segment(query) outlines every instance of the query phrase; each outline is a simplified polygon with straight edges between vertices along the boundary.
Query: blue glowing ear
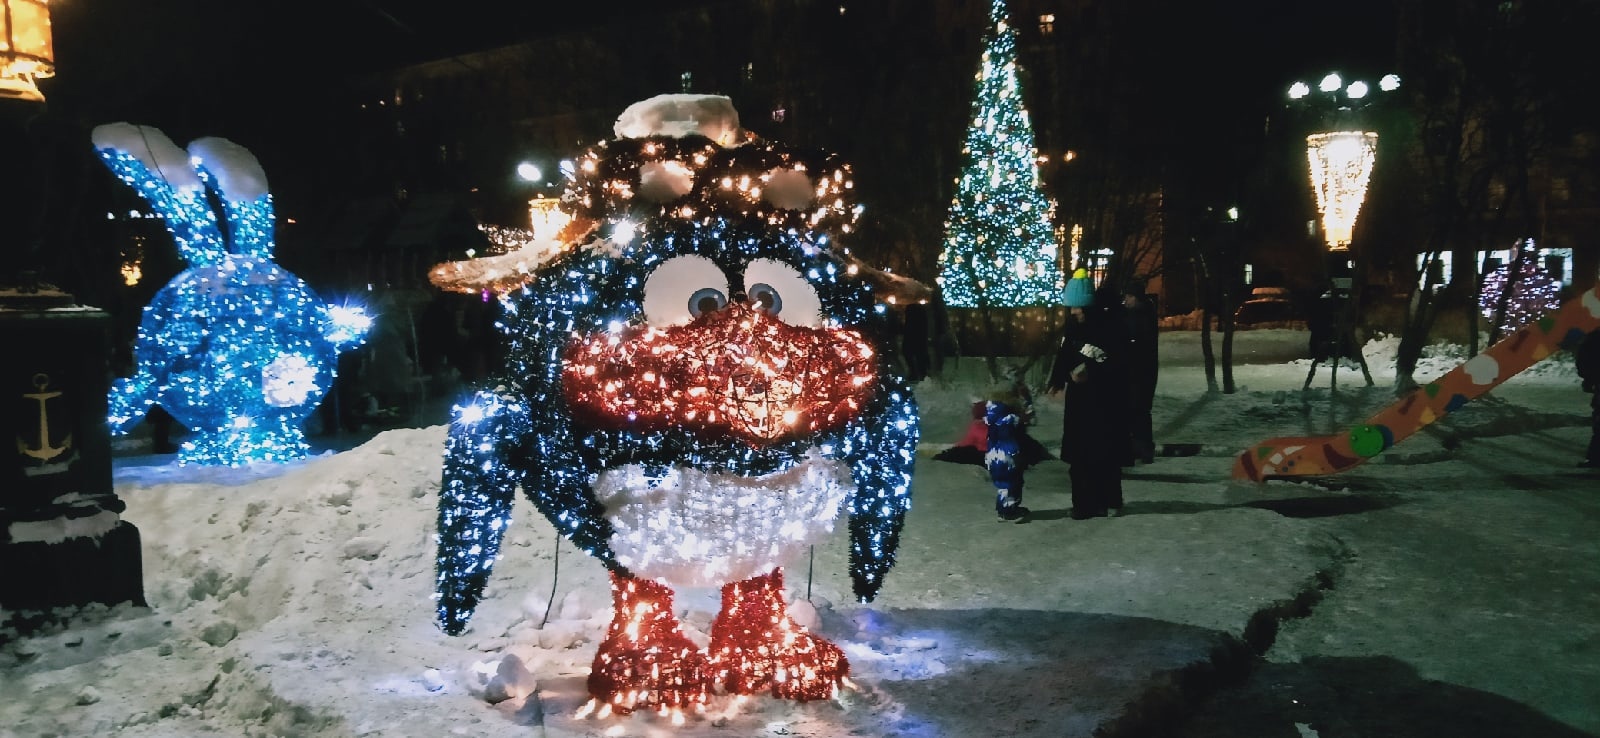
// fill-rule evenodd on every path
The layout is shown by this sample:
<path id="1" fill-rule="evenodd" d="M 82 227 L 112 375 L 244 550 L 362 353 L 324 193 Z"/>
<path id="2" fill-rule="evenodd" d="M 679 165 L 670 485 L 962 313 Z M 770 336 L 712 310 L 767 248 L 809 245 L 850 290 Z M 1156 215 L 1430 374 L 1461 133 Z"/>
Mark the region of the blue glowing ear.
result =
<path id="1" fill-rule="evenodd" d="M 189 163 L 189 155 L 158 129 L 124 123 L 98 125 L 92 132 L 92 142 L 107 167 L 122 181 L 139 192 L 153 211 L 162 218 L 181 256 L 193 267 L 205 266 L 219 261 L 227 252 L 226 243 L 218 226 L 217 216 L 207 201 L 205 184 Z"/>
<path id="2" fill-rule="evenodd" d="M 218 137 L 204 137 L 191 142 L 188 149 L 190 161 L 201 181 L 218 196 L 227 218 L 229 237 L 228 251 L 233 254 L 271 259 L 274 251 L 274 209 L 265 173 L 255 156 L 247 149 L 226 139 Z"/>

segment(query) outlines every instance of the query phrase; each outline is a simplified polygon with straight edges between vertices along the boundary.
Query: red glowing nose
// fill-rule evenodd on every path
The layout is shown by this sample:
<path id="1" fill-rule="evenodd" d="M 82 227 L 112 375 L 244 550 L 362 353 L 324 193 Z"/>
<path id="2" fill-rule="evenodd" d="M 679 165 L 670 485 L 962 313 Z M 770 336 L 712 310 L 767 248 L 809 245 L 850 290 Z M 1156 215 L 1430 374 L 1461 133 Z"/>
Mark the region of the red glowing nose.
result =
<path id="1" fill-rule="evenodd" d="M 876 384 L 874 351 L 859 333 L 845 329 L 821 329 L 793 326 L 748 306 L 737 304 L 703 315 L 687 325 L 658 329 L 647 326 L 576 337 L 564 350 L 563 393 L 575 417 L 601 428 L 651 430 L 679 428 L 712 435 L 734 435 L 754 445 L 833 429 L 858 416 Z"/>

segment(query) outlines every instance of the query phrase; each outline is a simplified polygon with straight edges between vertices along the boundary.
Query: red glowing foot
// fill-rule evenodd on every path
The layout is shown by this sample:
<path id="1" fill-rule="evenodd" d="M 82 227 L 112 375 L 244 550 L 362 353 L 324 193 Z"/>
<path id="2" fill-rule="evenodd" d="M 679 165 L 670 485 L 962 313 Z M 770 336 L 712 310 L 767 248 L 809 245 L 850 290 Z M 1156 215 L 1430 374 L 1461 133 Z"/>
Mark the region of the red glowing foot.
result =
<path id="1" fill-rule="evenodd" d="M 706 659 L 697 646 L 684 635 L 674 614 L 671 589 L 655 582 L 612 573 L 614 612 L 606 638 L 599 646 L 588 681 L 588 688 L 603 715 L 606 711 L 624 714 L 640 709 L 668 712 L 704 706 L 712 683 Z"/>
<path id="2" fill-rule="evenodd" d="M 712 626 L 710 660 L 717 682 L 725 691 L 738 694 L 753 694 L 767 690 L 775 697 L 802 701 L 833 698 L 848 672 L 848 662 L 842 651 L 832 643 L 801 628 L 788 617 L 784 600 L 781 569 L 775 569 L 771 574 L 725 585 L 722 589 L 722 608 Z"/>

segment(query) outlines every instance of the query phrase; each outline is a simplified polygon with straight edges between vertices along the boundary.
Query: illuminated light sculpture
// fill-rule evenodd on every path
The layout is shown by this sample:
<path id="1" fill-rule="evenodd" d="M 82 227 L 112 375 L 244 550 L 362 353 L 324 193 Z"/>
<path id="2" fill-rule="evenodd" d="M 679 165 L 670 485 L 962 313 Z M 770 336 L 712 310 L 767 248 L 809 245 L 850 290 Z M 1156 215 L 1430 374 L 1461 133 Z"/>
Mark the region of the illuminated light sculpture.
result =
<path id="1" fill-rule="evenodd" d="M 1017 32 L 1008 24 L 1006 0 L 991 0 L 984 55 L 979 69 L 971 122 L 963 152 L 963 166 L 945 226 L 945 246 L 939 257 L 939 278 L 947 305 L 954 307 L 1054 306 L 1065 284 L 1058 262 L 1059 247 L 1055 239 L 1054 204 L 1041 191 L 1034 132 L 1023 102 L 1017 64 Z"/>
<path id="2" fill-rule="evenodd" d="M 727 97 L 665 94 L 630 107 L 616 122 L 617 138 L 594 145 L 575 165 L 561 206 L 592 227 L 533 268 L 507 275 L 480 274 L 483 290 L 520 278 L 527 282 L 503 295 L 508 362 L 492 387 L 458 409 L 447 440 L 439 512 L 437 621 L 448 634 L 463 633 L 495 564 L 519 486 L 564 537 L 602 562 L 612 574 L 613 620 L 593 662 L 586 715 L 656 710 L 676 717 L 720 693 L 760 694 L 799 700 L 829 699 L 845 681 L 849 663 L 839 648 L 788 618 L 781 566 L 830 532 L 841 512 L 847 513 L 853 590 L 863 602 L 875 598 L 893 561 L 907 509 L 918 434 L 918 410 L 908 385 L 880 346 L 889 336 L 888 316 L 871 283 L 832 239 L 852 226 L 857 212 L 847 170 L 830 156 L 792 149 L 742 132 Z M 721 586 L 722 604 L 706 650 L 684 637 L 672 604 L 674 588 Z"/>
<path id="3" fill-rule="evenodd" d="M 1560 295 L 1562 284 L 1541 265 L 1532 238 L 1517 244 L 1513 251 L 1512 263 L 1516 265 L 1518 277 L 1510 287 L 1510 296 L 1505 299 L 1505 313 L 1499 327 L 1502 334 L 1507 334 L 1540 317 L 1562 307 Z M 1484 275 L 1479 297 L 1480 311 L 1484 318 L 1492 320 L 1500 309 L 1504 294 L 1508 286 L 1511 264 L 1504 264 Z"/>
<path id="4" fill-rule="evenodd" d="M 302 281 L 273 262 L 275 213 L 265 176 L 253 154 L 223 138 L 200 138 L 183 150 L 157 129 L 119 123 L 95 127 L 92 140 L 103 162 L 119 179 L 137 190 L 164 220 L 188 269 L 172 279 L 145 307 L 134 351 L 136 374 L 115 381 L 109 395 L 109 421 L 113 434 L 127 433 L 154 405 L 160 405 L 193 434 L 179 449 L 179 464 L 227 465 L 300 459 L 309 451 L 302 426 L 332 385 L 337 351 L 360 344 L 371 322 L 361 309 L 328 306 Z M 221 205 L 221 218 L 209 201 L 212 197 Z"/>
<path id="5" fill-rule="evenodd" d="M 42 102 L 45 98 L 37 85 L 37 80 L 54 76 L 54 54 L 48 0 L 0 0 L 0 97 Z"/>
<path id="6" fill-rule="evenodd" d="M 1307 149 L 1311 181 L 1322 220 L 1325 241 L 1331 251 L 1347 251 L 1351 242 L 1354 224 L 1366 194 L 1375 162 L 1377 133 L 1358 131 L 1340 131 L 1314 134 L 1307 137 Z"/>

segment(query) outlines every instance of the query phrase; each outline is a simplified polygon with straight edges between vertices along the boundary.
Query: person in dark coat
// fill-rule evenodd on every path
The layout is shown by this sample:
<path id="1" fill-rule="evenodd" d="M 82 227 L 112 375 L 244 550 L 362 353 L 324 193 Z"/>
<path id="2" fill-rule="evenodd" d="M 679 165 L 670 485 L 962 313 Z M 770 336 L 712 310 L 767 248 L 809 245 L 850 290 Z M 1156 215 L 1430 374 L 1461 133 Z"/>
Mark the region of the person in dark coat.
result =
<path id="1" fill-rule="evenodd" d="M 910 303 L 905 306 L 901 335 L 903 355 L 907 368 L 907 381 L 914 383 L 919 382 L 927 377 L 930 369 L 930 320 L 928 306 L 922 303 Z"/>
<path id="2" fill-rule="evenodd" d="M 1148 464 L 1154 461 L 1156 445 L 1153 436 L 1153 401 L 1159 373 L 1159 325 L 1155 307 L 1142 282 L 1134 281 L 1125 285 L 1123 292 L 1123 307 L 1130 336 L 1127 365 L 1128 369 L 1130 408 L 1129 421 L 1132 459 Z"/>
<path id="3" fill-rule="evenodd" d="M 1600 468 L 1600 328 L 1588 333 L 1578 347 L 1575 356 L 1575 368 L 1582 382 L 1582 389 L 1591 394 L 1591 437 L 1587 447 L 1585 460 L 1579 466 L 1591 468 Z"/>
<path id="4" fill-rule="evenodd" d="M 1127 357 L 1128 334 L 1122 313 L 1121 296 L 1115 288 L 1091 292 L 1087 275 L 1080 269 L 1068 283 L 1064 299 L 1070 312 L 1063 340 L 1048 383 L 1048 393 L 1065 392 L 1061 459 L 1069 463 L 1073 519 L 1119 515 L 1123 505 L 1121 470 L 1129 453 Z"/>

